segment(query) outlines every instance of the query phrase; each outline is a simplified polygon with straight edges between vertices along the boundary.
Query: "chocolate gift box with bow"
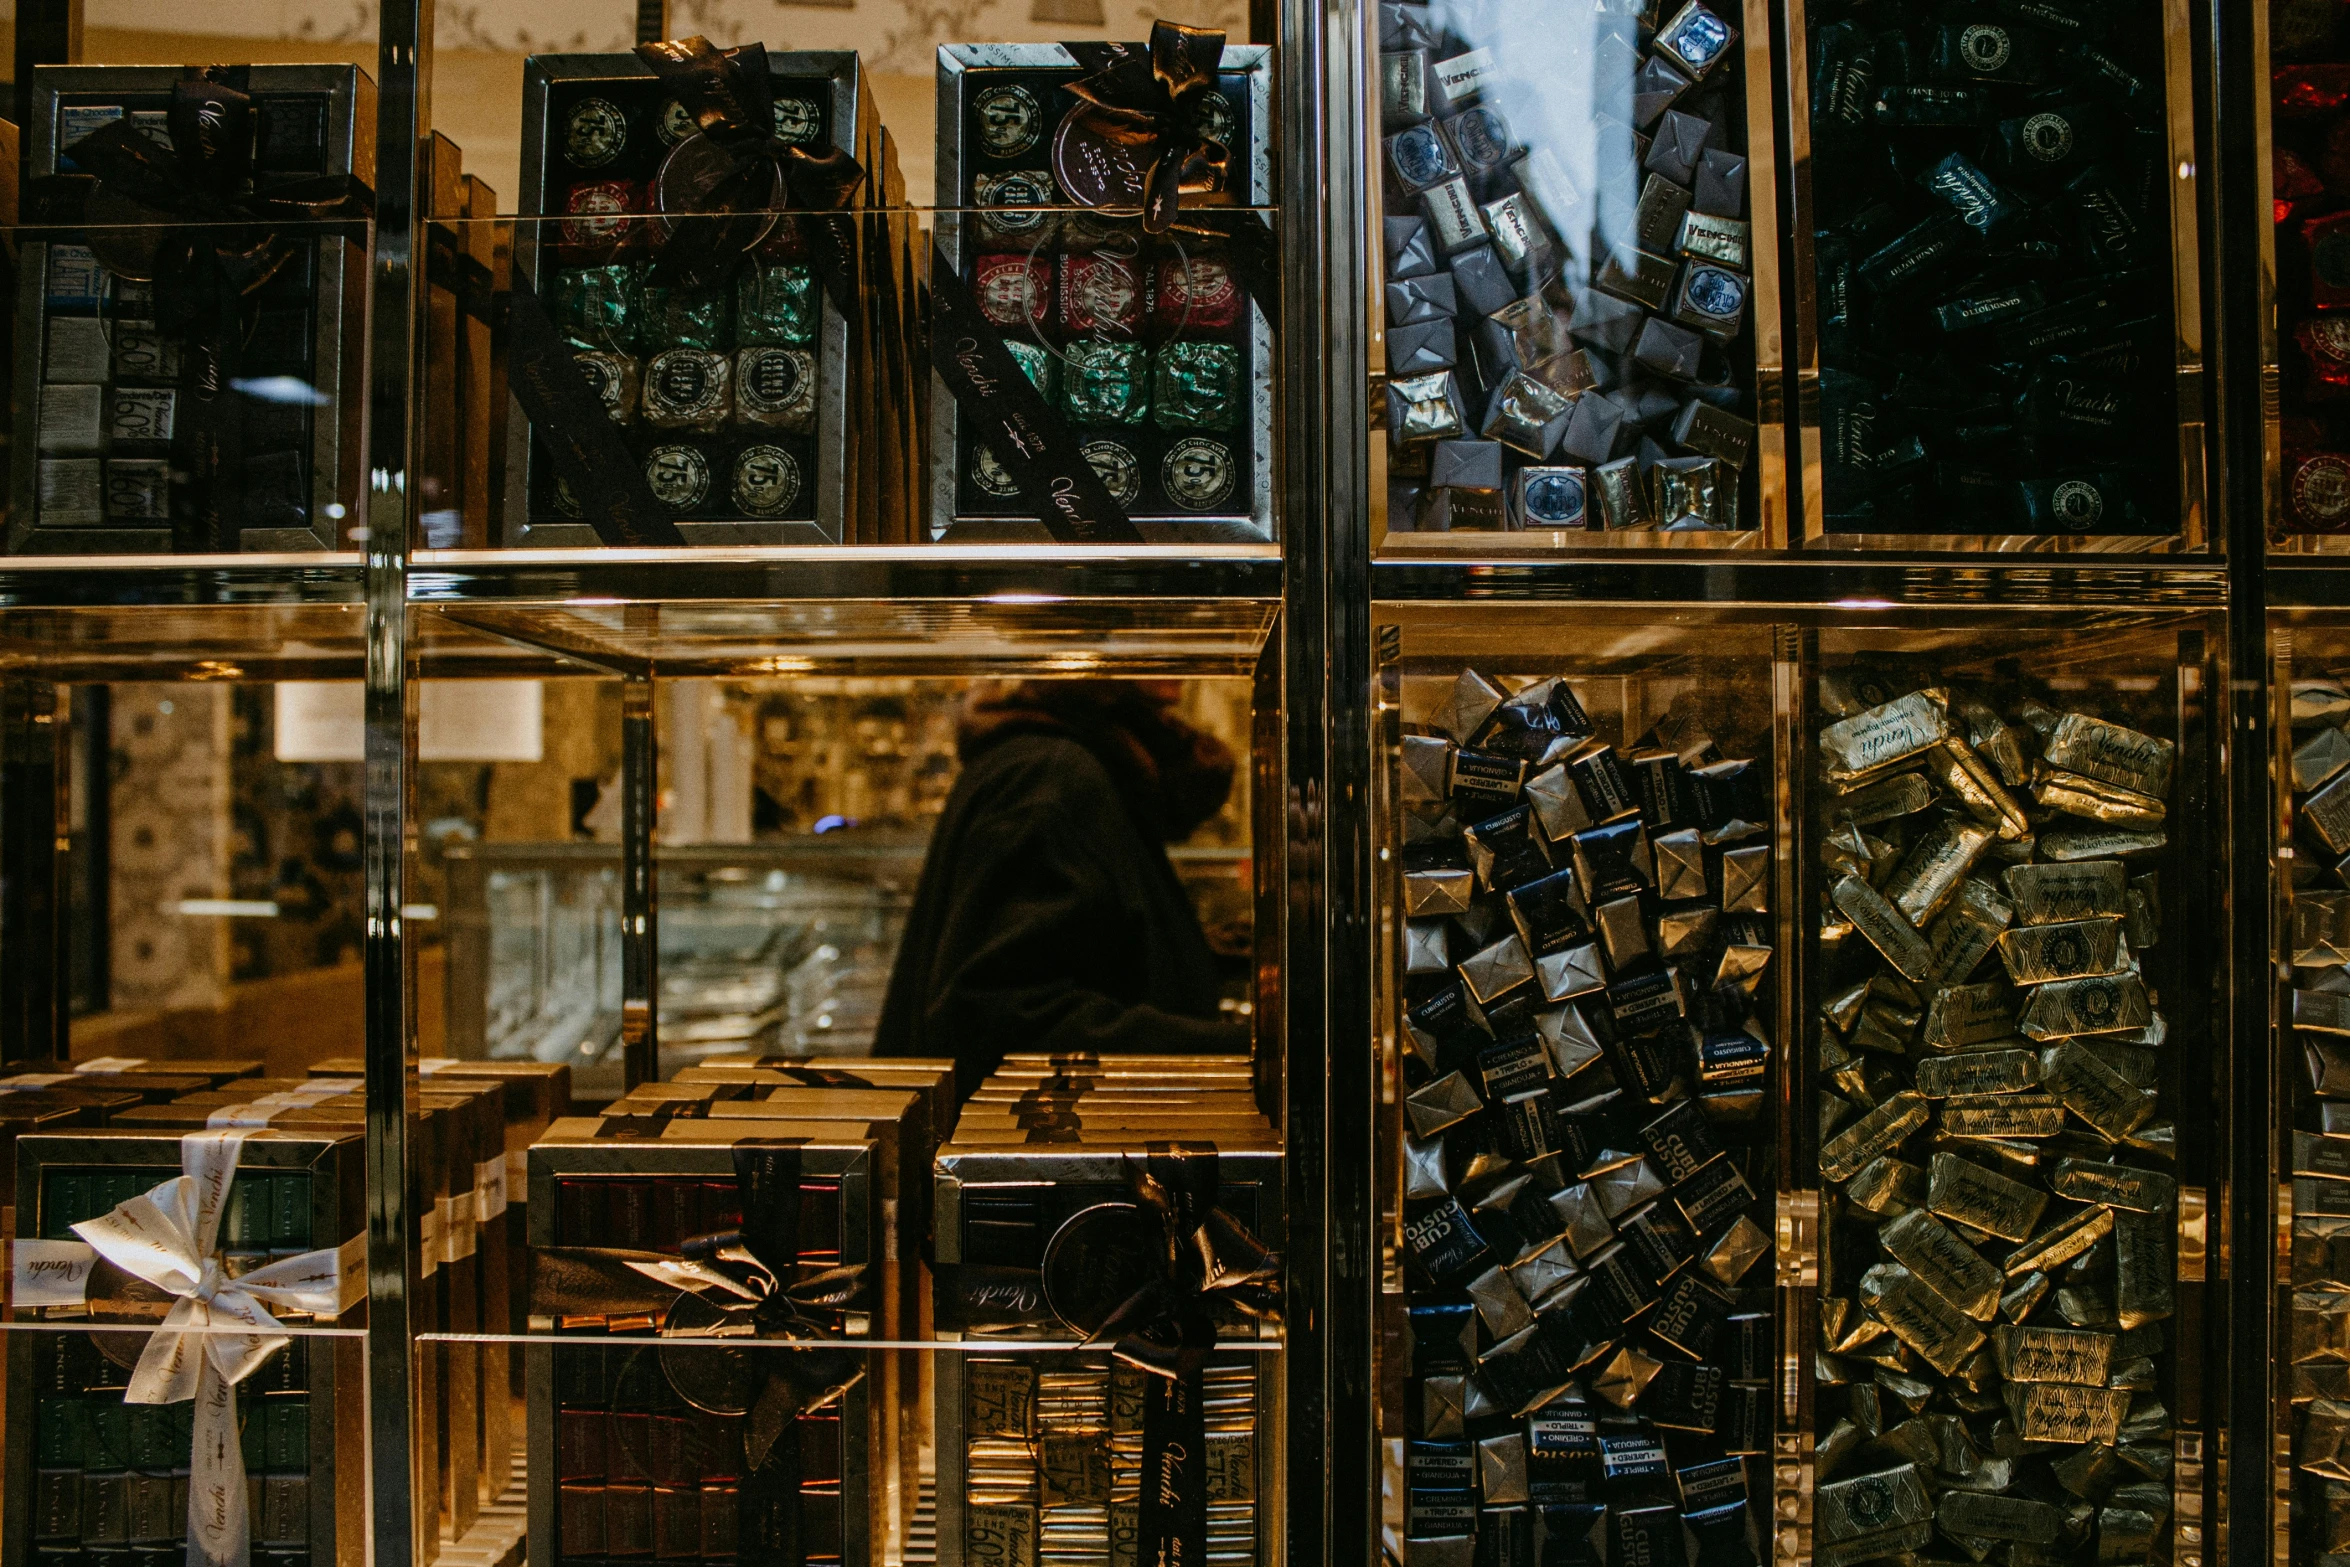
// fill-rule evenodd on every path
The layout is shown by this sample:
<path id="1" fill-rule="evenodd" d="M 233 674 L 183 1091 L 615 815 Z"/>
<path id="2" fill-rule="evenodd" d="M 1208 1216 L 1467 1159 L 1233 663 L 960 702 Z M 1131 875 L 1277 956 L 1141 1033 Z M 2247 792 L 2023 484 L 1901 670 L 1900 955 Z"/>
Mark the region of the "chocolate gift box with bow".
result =
<path id="1" fill-rule="evenodd" d="M 366 265 L 375 118 L 373 81 L 351 65 L 209 67 L 42 66 L 33 81 L 23 252 L 19 268 L 15 395 L 27 428 L 20 432 L 7 546 L 14 553 L 138 553 L 339 550 L 360 500 Z"/>
<path id="2" fill-rule="evenodd" d="M 852 1348 L 858 1338 L 880 1338 L 889 1262 L 910 1248 L 885 1230 L 877 1140 L 839 1122 L 671 1120 L 654 1135 L 611 1122 L 577 1117 L 555 1123 L 530 1152 L 533 1342 L 524 1352 L 531 1464 L 529 1550 L 534 1567 L 614 1555 L 723 1555 L 779 1561 L 872 1561 L 904 1549 L 895 1505 L 915 1492 L 914 1458 L 884 1397 L 886 1351 Z"/>
<path id="3" fill-rule="evenodd" d="M 939 1561 L 961 1567 L 1034 1567 L 1104 1561 L 1126 1567 L 1167 1558 L 1242 1563 L 1273 1561 L 1279 1540 L 1258 1526 L 1258 1498 L 1270 1494 L 1280 1398 L 1276 1362 L 1253 1347 L 1278 1336 L 1280 1247 L 1284 1235 L 1280 1136 L 1260 1118 L 1209 1139 L 1177 1128 L 1160 1137 L 1134 1130 L 1045 1145 L 950 1142 L 938 1156 L 934 1235 L 940 1336 L 953 1342 L 938 1358 Z M 1051 1339 L 1084 1348 L 1022 1353 L 1012 1345 Z"/>
<path id="4" fill-rule="evenodd" d="M 1160 21 L 1148 43 L 946 44 L 939 50 L 928 536 L 951 540 L 1264 541 L 1271 533 L 1275 237 L 1266 221 L 1238 210 L 1272 205 L 1272 50 Z M 1081 492 L 1076 511 L 1038 498 Z M 1013 441 L 1032 455 L 1025 471 Z M 1145 190 L 1160 169 L 1155 201 Z"/>
<path id="5" fill-rule="evenodd" d="M 360 1562 L 365 1548 L 363 1357 L 357 1337 L 309 1336 L 298 1329 L 364 1325 L 364 1180 L 360 1137 L 269 1130 L 150 1135 L 112 1131 L 21 1139 L 15 1155 L 23 1197 L 9 1283 L 17 1320 L 53 1319 L 60 1330 L 10 1334 L 8 1406 L 28 1439 L 9 1444 L 0 1554 L 12 1562 L 73 1553 L 164 1551 L 174 1560 L 237 1559 L 280 1567 Z M 191 1492 L 214 1499 L 191 1550 Z M 255 1335 L 173 1332 L 205 1323 L 254 1325 Z M 107 1323 L 164 1331 L 84 1331 Z"/>
<path id="6" fill-rule="evenodd" d="M 725 49 L 691 38 L 640 46 L 635 53 L 534 55 L 525 62 L 522 186 L 512 265 L 520 322 L 509 349 L 503 542 L 509 545 L 883 543 L 911 541 L 918 434 L 912 373 L 912 228 L 892 145 L 855 52 Z M 540 391 L 556 369 L 594 383 Z"/>

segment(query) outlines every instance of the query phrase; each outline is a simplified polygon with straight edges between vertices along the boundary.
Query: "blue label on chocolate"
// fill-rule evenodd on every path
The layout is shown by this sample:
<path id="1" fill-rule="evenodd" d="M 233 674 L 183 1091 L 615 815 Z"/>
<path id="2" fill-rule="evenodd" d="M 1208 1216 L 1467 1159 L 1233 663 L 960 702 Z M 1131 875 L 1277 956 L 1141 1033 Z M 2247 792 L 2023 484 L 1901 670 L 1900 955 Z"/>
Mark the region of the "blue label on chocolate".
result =
<path id="1" fill-rule="evenodd" d="M 1585 487 L 1581 480 L 1571 475 L 1553 474 L 1530 480 L 1525 487 L 1526 522 L 1555 526 L 1579 526 L 1583 522 L 1586 502 Z"/>
<path id="2" fill-rule="evenodd" d="M 1729 44 L 1729 27 L 1707 10 L 1694 7 L 1685 14 L 1679 25 L 1665 42 L 1681 58 L 1701 70 L 1711 65 Z"/>
<path id="3" fill-rule="evenodd" d="M 1714 318 L 1727 319 L 1737 316 L 1743 308 L 1745 288 L 1743 282 L 1737 275 L 1711 267 L 1699 267 L 1692 270 L 1685 288 L 1685 297 L 1692 308 Z"/>
<path id="4" fill-rule="evenodd" d="M 1486 1246 L 1457 1200 L 1448 1199 L 1403 1227 L 1407 1248 L 1434 1277 L 1443 1278 L 1464 1271 L 1482 1256 Z"/>
<path id="5" fill-rule="evenodd" d="M 1452 172 L 1450 160 L 1434 129 L 1426 126 L 1415 126 L 1399 134 L 1392 145 L 1398 174 L 1410 185 L 1421 188 L 1436 184 Z"/>
<path id="6" fill-rule="evenodd" d="M 1454 141 L 1463 161 L 1476 170 L 1487 171 L 1500 166 L 1508 153 L 1508 132 L 1505 124 L 1494 110 L 1478 106 L 1467 111 L 1453 122 Z"/>

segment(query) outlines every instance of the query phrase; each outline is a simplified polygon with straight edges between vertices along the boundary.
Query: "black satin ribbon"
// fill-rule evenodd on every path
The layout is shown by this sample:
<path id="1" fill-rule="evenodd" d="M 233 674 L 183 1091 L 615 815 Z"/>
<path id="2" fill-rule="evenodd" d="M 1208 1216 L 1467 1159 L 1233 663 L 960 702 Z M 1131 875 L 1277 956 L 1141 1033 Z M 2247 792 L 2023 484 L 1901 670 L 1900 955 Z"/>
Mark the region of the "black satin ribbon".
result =
<path id="1" fill-rule="evenodd" d="M 841 213 L 865 185 L 868 176 L 851 156 L 830 146 L 815 152 L 782 141 L 774 134 L 772 77 L 763 43 L 722 50 L 700 36 L 636 45 L 635 54 L 681 102 L 701 132 L 731 163 L 727 171 L 702 194 L 693 213 L 667 215 L 671 233 L 651 267 L 650 282 L 700 287 L 732 277 L 759 242 L 780 184 L 790 215 L 780 221 L 797 225 L 806 240 L 812 265 L 830 301 L 845 317 L 857 309 L 856 238 L 851 221 Z"/>
<path id="2" fill-rule="evenodd" d="M 1213 91 L 1225 41 L 1222 30 L 1196 28 L 1155 20 L 1146 55 L 1120 43 L 1064 45 L 1091 74 L 1065 86 L 1081 102 L 1064 116 L 1063 131 L 1098 140 L 1122 151 L 1142 171 L 1144 232 L 1157 235 L 1171 228 L 1183 194 L 1210 194 L 1227 188 L 1232 153 L 1221 141 L 1201 131 L 1197 111 L 1202 96 Z"/>
<path id="3" fill-rule="evenodd" d="M 1278 1322 L 1280 1260 L 1218 1203 L 1220 1162 L 1214 1144 L 1153 1142 L 1142 1163 L 1127 1166 L 1130 1191 L 1159 1240 L 1159 1272 L 1117 1308 L 1087 1343 L 1113 1342 L 1113 1356 L 1153 1374 L 1146 1388 L 1137 1562 L 1157 1567 L 1198 1567 L 1206 1561 L 1207 1531 L 1203 1372 L 1216 1338 L 1215 1306 L 1220 1302 L 1253 1318 Z"/>
<path id="4" fill-rule="evenodd" d="M 933 252 L 930 340 L 932 364 L 968 421 L 965 439 L 982 443 L 1009 472 L 1039 520 L 1058 542 L 1140 543 L 1142 535 L 1108 491 L 1061 420 L 1006 348 L 998 328 L 982 314 L 968 286 L 942 253 Z"/>
<path id="5" fill-rule="evenodd" d="M 173 442 L 174 485 L 182 492 L 173 509 L 174 548 L 185 553 L 235 549 L 243 517 L 243 411 L 234 388 L 248 331 L 245 302 L 281 272 L 297 253 L 282 229 L 306 224 L 315 238 L 340 234 L 362 244 L 374 201 L 369 186 L 350 175 L 324 175 L 274 183 L 265 194 L 255 188 L 256 170 L 265 152 L 266 124 L 247 92 L 244 67 L 211 67 L 176 81 L 166 118 L 170 147 L 158 146 L 125 118 L 112 121 L 60 150 L 87 174 L 47 176 L 31 182 L 28 204 L 39 222 L 138 235 L 154 224 L 153 292 L 157 327 L 182 339 L 184 367 Z M 81 233 L 42 237 L 79 241 Z"/>

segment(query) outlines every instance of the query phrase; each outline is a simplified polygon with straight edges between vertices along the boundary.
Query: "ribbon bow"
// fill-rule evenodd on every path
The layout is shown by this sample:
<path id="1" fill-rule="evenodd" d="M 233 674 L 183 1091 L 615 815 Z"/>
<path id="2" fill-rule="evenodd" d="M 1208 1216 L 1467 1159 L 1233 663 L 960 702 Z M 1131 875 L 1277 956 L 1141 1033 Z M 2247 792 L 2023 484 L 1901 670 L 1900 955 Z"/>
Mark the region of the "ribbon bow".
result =
<path id="1" fill-rule="evenodd" d="M 1207 1540 L 1203 1369 L 1215 1341 L 1218 1302 L 1260 1321 L 1278 1322 L 1281 1260 L 1217 1203 L 1219 1162 L 1214 1145 L 1152 1144 L 1142 1164 L 1127 1163 L 1128 1182 L 1136 1205 L 1147 1219 L 1145 1279 L 1087 1338 L 1088 1345 L 1114 1341 L 1113 1356 L 1150 1373 L 1143 1411 L 1144 1452 L 1136 1560 L 1165 1567 L 1206 1562 Z"/>
<path id="2" fill-rule="evenodd" d="M 787 1139 L 743 1141 L 733 1149 L 744 1227 L 686 1241 L 678 1257 L 626 1257 L 626 1266 L 647 1278 L 680 1291 L 664 1315 L 658 1332 L 665 1338 L 818 1342 L 839 1338 L 839 1312 L 857 1303 L 866 1286 L 864 1265 L 845 1265 L 799 1277 L 797 1230 L 799 1203 L 798 1146 Z M 663 1370 L 687 1401 L 715 1413 L 745 1415 L 745 1475 L 758 1476 L 791 1421 L 835 1402 L 864 1375 L 864 1357 L 850 1349 L 719 1349 L 694 1347 L 663 1355 Z"/>
<path id="3" fill-rule="evenodd" d="M 672 236 L 650 270 L 653 283 L 700 287 L 724 281 L 773 230 L 779 208 L 825 213 L 846 207 L 867 177 L 852 156 L 830 147 L 814 152 L 779 139 L 774 130 L 772 80 L 763 43 L 723 51 L 698 36 L 637 45 L 636 54 L 678 97 L 699 131 L 678 144 L 656 178 L 656 198 Z M 846 249 L 829 225 L 819 224 L 810 249 L 830 293 L 844 278 Z"/>
<path id="4" fill-rule="evenodd" d="M 342 1309 L 340 1252 L 332 1248 L 310 1251 L 231 1279 L 223 1273 L 217 1252 L 218 1231 L 247 1132 L 206 1130 L 181 1138 L 182 1174 L 73 1229 L 100 1255 L 116 1266 L 178 1297 L 144 1350 L 130 1378 L 124 1402 L 153 1405 L 194 1400 L 194 1434 L 187 1526 L 190 1567 L 245 1567 L 250 1552 L 248 1502 L 234 1388 L 289 1342 L 270 1307 L 332 1317 Z"/>
<path id="5" fill-rule="evenodd" d="M 1107 46 L 1107 64 L 1066 88 L 1081 101 L 1064 116 L 1053 143 L 1055 170 L 1070 198 L 1090 207 L 1141 206 L 1144 232 L 1157 235 L 1171 228 L 1183 194 L 1209 194 L 1226 188 L 1231 151 L 1201 124 L 1205 97 L 1213 91 L 1226 36 L 1221 30 L 1194 28 L 1161 20 L 1154 22 L 1147 58 L 1119 45 Z"/>

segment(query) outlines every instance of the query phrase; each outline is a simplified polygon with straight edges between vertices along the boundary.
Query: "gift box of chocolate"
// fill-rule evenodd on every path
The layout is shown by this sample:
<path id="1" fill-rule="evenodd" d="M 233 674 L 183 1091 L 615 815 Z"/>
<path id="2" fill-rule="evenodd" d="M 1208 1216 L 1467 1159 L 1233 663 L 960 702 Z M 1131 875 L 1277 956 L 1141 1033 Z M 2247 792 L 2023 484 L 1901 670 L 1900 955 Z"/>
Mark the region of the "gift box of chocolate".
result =
<path id="1" fill-rule="evenodd" d="M 884 1351 L 808 1345 L 876 1337 L 888 1299 L 885 1263 L 912 1250 L 884 1227 L 878 1143 L 858 1125 L 792 1120 L 671 1119 L 650 1135 L 635 1117 L 559 1120 L 530 1152 L 531 1332 L 555 1336 L 525 1350 L 529 1432 L 529 1552 L 534 1565 L 634 1556 L 879 1561 L 915 1491 L 914 1462 L 882 1397 Z"/>
<path id="2" fill-rule="evenodd" d="M 2350 358 L 2350 155 L 2350 50 L 2345 49 L 2340 19 L 2321 6 L 2282 4 L 2271 7 L 2271 201 L 2276 299 L 2275 326 L 2284 367 L 2279 389 L 2281 465 L 2271 517 L 2271 537 L 2285 541 L 2350 531 Z"/>
<path id="3" fill-rule="evenodd" d="M 1775 232 L 1765 156 L 1761 201 L 1749 202 L 1749 149 L 1770 143 L 1768 90 L 1747 91 L 1740 8 L 1726 0 L 1654 7 L 1601 6 L 1589 24 L 1562 35 L 1551 9 L 1526 2 L 1463 12 L 1413 3 L 1382 4 L 1378 23 L 1390 533 L 1521 530 L 1716 536 L 1712 543 L 1758 543 L 1763 503 L 1758 474 L 1755 386 L 1777 366 L 1758 362 L 1757 323 L 1775 346 Z"/>
<path id="4" fill-rule="evenodd" d="M 937 1357 L 938 1560 L 967 1567 L 1037 1567 L 1057 1561 L 1132 1564 L 1172 1558 L 1254 1564 L 1276 1560 L 1280 1542 L 1258 1526 L 1257 1499 L 1270 1494 L 1280 1382 L 1275 1358 L 1244 1349 L 1277 1322 L 1282 1189 L 1279 1136 L 1260 1118 L 1234 1119 L 1219 1129 L 1119 1129 L 1025 1144 L 953 1141 L 938 1154 L 934 1236 L 940 1337 L 957 1342 Z M 1011 1341 L 1099 1339 L 1098 1349 L 1018 1353 Z M 1185 1343 L 1221 1345 L 1187 1368 L 1175 1351 Z"/>
<path id="5" fill-rule="evenodd" d="M 1390 785 L 1400 907 L 1401 1242 L 1409 1333 L 1401 1371 L 1406 1562 L 1461 1566 L 1503 1560 L 1755 1560 L 1768 1531 L 1772 1314 L 1768 1194 L 1775 1183 L 1763 1110 L 1775 1035 L 1773 784 L 1768 696 L 1733 680 L 1674 696 L 1675 679 L 1498 681 L 1472 667 L 1409 692 Z"/>
<path id="6" fill-rule="evenodd" d="M 1173 213 L 1146 217 L 1132 150 L 1112 147 L 1085 118 L 1102 104 L 1134 106 L 1151 92 L 1153 49 L 1178 49 L 1166 27 L 1150 44 L 942 45 L 938 61 L 937 232 L 931 433 L 930 536 L 940 539 L 1259 541 L 1271 538 L 1273 236 L 1264 219 L 1241 209 L 1271 205 L 1271 49 L 1187 32 L 1179 98 L 1161 118 L 1191 128 L 1175 163 L 1217 171 L 1187 185 Z M 1083 504 L 1073 516 L 1067 498 L 1081 487 Z M 1009 428 L 1034 459 L 1005 442 Z"/>
<path id="7" fill-rule="evenodd" d="M 533 295 L 511 345 L 503 539 L 506 544 L 890 542 L 903 537 L 912 481 L 913 394 L 907 360 L 909 233 L 904 215 L 875 210 L 903 196 L 894 155 L 855 52 L 721 51 L 695 38 L 620 55 L 534 55 L 525 62 L 522 213 L 512 259 L 516 289 Z M 547 373 L 567 361 L 574 371 L 561 386 Z"/>
<path id="8" fill-rule="evenodd" d="M 20 1195 L 11 1298 L 18 1320 L 55 1319 L 58 1330 L 11 1333 L 8 1405 L 26 1439 L 10 1443 L 6 1468 L 5 1553 L 9 1560 L 231 1559 L 237 1553 L 278 1567 L 359 1562 L 365 1557 L 364 1432 L 359 1339 L 268 1333 L 269 1327 L 357 1326 L 365 1297 L 363 1151 L 357 1134 L 229 1129 L 174 1135 L 111 1131 L 19 1138 L 14 1156 Z M 243 1341 L 196 1331 L 226 1311 L 265 1335 Z M 216 1292 L 198 1297 L 199 1279 L 226 1275 Z"/>
<path id="9" fill-rule="evenodd" d="M 2200 415 L 2181 396 L 2198 337 L 2193 188 L 2172 171 L 2193 165 L 2194 149 L 2171 140 L 2183 118 L 2185 56 L 2167 62 L 2165 18 L 2151 9 L 2094 15 L 2074 5 L 2027 3 L 1976 16 L 1913 0 L 1883 6 L 1822 0 L 1804 11 L 1810 73 L 1794 109 L 1810 138 L 1808 207 L 1797 221 L 1810 255 L 1811 329 L 1816 338 L 1817 408 L 1804 410 L 1820 471 L 1806 531 L 1814 535 L 2118 536 L 2120 549 L 2200 528 Z"/>
<path id="10" fill-rule="evenodd" d="M 1975 685 L 1938 668 L 1856 660 L 1818 674 L 1812 821 L 1818 844 L 1807 915 L 1818 932 L 1811 990 L 1823 1220 L 1818 1309 L 1815 1552 L 1822 1562 L 1965 1550 L 1992 1538 L 2067 1557 L 2146 1560 L 2166 1549 L 2174 1441 L 2182 1066 L 2196 1059 L 2194 964 L 2170 952 L 2189 924 L 2193 880 L 2173 864 L 2169 802 L 2188 797 L 2193 760 L 2175 740 L 2175 698 L 2148 681 L 2080 673 L 2055 690 L 2009 673 Z"/>
<path id="11" fill-rule="evenodd" d="M 343 548 L 345 519 L 360 497 L 367 225 L 371 204 L 375 86 L 354 66 L 270 65 L 221 67 L 41 66 L 33 82 L 24 212 L 29 223 L 18 271 L 15 399 L 21 414 L 7 544 L 14 553 L 309 551 Z"/>

